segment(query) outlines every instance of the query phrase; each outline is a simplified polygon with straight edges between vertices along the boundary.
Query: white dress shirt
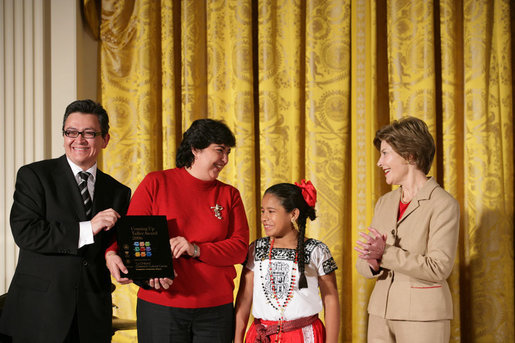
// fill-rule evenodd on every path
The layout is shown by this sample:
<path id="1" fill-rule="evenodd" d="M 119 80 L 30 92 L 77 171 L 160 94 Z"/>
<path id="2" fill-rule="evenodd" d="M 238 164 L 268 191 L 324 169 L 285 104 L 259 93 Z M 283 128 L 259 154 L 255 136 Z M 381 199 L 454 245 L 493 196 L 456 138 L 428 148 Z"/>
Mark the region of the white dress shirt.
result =
<path id="1" fill-rule="evenodd" d="M 78 246 L 79 250 L 83 246 L 94 243 L 94 237 L 92 228 L 91 221 L 79 222 L 79 237 Z M 92 202 L 94 198 L 94 187 L 96 178 L 97 168 L 96 162 L 92 167 L 86 170 L 90 175 L 87 182 L 87 188 L 90 195 Z M 82 182 L 82 178 L 79 176 L 79 172 L 84 171 L 76 165 L 67 157 L 67 160 L 71 168 L 76 180 L 78 185 Z"/>

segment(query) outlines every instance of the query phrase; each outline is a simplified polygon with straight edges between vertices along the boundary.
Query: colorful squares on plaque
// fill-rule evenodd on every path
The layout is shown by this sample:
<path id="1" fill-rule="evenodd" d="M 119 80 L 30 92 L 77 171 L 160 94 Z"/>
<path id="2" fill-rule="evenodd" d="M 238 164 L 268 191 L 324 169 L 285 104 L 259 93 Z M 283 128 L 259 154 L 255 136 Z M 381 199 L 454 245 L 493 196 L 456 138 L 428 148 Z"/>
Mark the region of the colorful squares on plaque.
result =
<path id="1" fill-rule="evenodd" d="M 134 249 L 135 257 L 148 257 L 152 256 L 151 249 L 151 245 L 149 241 L 141 241 L 139 242 L 134 242 Z"/>

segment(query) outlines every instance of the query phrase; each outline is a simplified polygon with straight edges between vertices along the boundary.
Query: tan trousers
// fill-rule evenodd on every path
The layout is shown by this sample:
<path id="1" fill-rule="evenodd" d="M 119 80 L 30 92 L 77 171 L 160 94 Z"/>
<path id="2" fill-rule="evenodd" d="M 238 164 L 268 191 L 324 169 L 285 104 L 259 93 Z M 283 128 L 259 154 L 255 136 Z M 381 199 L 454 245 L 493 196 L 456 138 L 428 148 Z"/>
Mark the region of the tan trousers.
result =
<path id="1" fill-rule="evenodd" d="M 385 319 L 378 316 L 370 315 L 368 327 L 368 343 L 448 343 L 450 339 L 450 320 L 430 321 L 414 321 L 392 320 Z"/>

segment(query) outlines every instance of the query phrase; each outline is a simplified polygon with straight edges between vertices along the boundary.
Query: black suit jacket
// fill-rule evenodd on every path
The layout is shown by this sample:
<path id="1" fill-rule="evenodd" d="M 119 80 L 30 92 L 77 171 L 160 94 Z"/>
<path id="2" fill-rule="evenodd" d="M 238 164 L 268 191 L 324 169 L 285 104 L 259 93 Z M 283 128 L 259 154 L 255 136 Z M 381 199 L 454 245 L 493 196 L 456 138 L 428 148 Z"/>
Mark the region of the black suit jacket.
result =
<path id="1" fill-rule="evenodd" d="M 106 247 L 112 242 L 115 229 L 98 233 L 94 238 L 95 243 L 78 249 L 79 223 L 87 219 L 77 183 L 65 155 L 59 158 L 37 162 L 21 167 L 18 171 L 10 220 L 12 232 L 16 243 L 20 248 L 19 259 L 0 321 L 0 331 L 12 336 L 19 342 L 63 342 L 76 312 L 81 342 L 109 342 L 111 338 L 112 303 L 111 298 L 111 282 L 104 255 Z M 108 175 L 97 169 L 93 205 L 93 215 L 111 207 L 121 215 L 125 214 L 129 205 L 131 190 Z"/>

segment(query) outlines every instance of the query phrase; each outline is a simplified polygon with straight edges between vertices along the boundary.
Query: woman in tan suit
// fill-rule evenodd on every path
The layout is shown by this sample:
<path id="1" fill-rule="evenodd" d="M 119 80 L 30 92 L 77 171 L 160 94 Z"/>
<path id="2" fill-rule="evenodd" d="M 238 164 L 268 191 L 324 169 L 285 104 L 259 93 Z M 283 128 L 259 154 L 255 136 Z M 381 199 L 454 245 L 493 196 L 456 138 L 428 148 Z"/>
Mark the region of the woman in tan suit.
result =
<path id="1" fill-rule="evenodd" d="M 451 294 L 446 280 L 452 271 L 457 247 L 459 227 L 459 204 L 453 197 L 440 187 L 432 177 L 427 178 L 435 152 L 435 144 L 426 124 L 421 120 L 410 117 L 389 124 L 377 132 L 373 143 L 381 153 L 377 165 L 384 170 L 387 184 L 401 186 L 382 196 L 376 204 L 374 215 L 368 234 L 361 232 L 362 240 L 358 241 L 355 248 L 359 253 L 356 270 L 363 276 L 377 280 L 369 301 L 368 310 L 369 315 L 368 342 L 448 342 L 450 337 L 450 321 L 453 315 Z"/>

